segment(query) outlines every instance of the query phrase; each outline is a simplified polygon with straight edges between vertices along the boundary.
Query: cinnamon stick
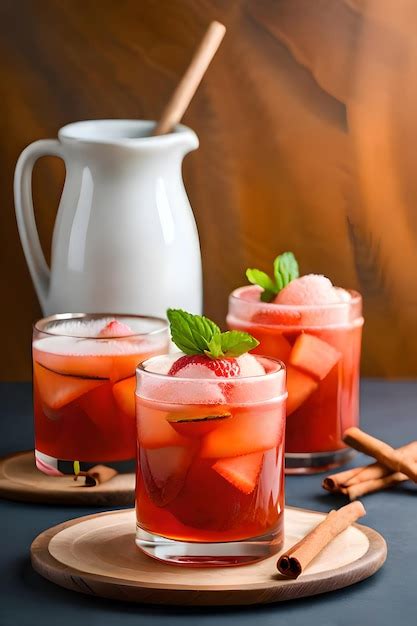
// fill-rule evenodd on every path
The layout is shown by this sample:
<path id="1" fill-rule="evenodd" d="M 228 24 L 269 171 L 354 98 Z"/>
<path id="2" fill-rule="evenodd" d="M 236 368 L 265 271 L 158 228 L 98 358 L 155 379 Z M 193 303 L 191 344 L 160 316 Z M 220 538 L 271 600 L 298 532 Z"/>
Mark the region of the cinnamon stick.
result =
<path id="1" fill-rule="evenodd" d="M 341 487 L 340 491 L 349 497 L 350 501 L 353 501 L 360 497 L 392 486 L 401 482 L 403 482 L 409 479 L 407 475 L 399 472 L 391 473 L 382 477 L 364 481 L 345 487 Z"/>
<path id="2" fill-rule="evenodd" d="M 354 468 L 350 470 L 346 470 L 329 476 L 325 478 L 322 483 L 323 488 L 331 492 L 340 492 L 347 493 L 345 488 L 373 480 L 381 479 L 392 474 L 392 470 L 379 462 L 375 462 L 366 466 Z M 415 461 L 417 461 L 417 441 L 413 441 L 397 449 L 399 451 L 406 453 Z M 384 481 L 380 483 L 375 483 L 375 485 L 380 484 L 382 488 L 399 482 L 394 479 L 391 481 Z M 366 491 L 367 494 L 372 491 Z M 379 489 L 371 489 L 374 491 Z"/>
<path id="3" fill-rule="evenodd" d="M 332 475 L 328 476 L 323 479 L 322 484 L 323 488 L 331 492 L 335 492 L 339 490 L 339 488 L 346 485 L 348 481 L 355 477 L 358 474 L 363 471 L 364 467 L 357 467 L 348 470 L 342 471 Z"/>
<path id="4" fill-rule="evenodd" d="M 391 469 L 380 463 L 376 462 L 365 467 L 357 474 L 346 481 L 344 486 L 348 486 L 374 479 L 382 478 L 392 473 Z M 413 441 L 397 449 L 399 451 L 405 454 L 414 461 L 417 461 L 417 441 Z"/>
<path id="5" fill-rule="evenodd" d="M 96 465 L 87 471 L 79 472 L 74 478 L 76 481 L 79 475 L 85 477 L 85 487 L 93 487 L 106 482 L 110 480 L 117 475 L 118 472 L 114 469 L 110 467 L 103 465 Z"/>
<path id="6" fill-rule="evenodd" d="M 338 535 L 358 519 L 366 514 L 366 512 L 361 502 L 355 501 L 337 510 L 330 511 L 324 520 L 320 523 L 308 534 L 304 538 L 283 554 L 280 557 L 277 563 L 277 567 L 280 573 L 289 578 L 297 578 L 329 543 Z"/>
<path id="7" fill-rule="evenodd" d="M 405 474 L 413 481 L 417 483 L 417 462 L 411 457 L 409 453 L 399 449 L 396 450 L 384 442 L 361 431 L 358 427 L 353 427 L 346 430 L 343 436 L 343 440 L 346 444 L 359 451 L 374 457 L 380 463 L 391 469 L 394 472 L 401 472 Z"/>

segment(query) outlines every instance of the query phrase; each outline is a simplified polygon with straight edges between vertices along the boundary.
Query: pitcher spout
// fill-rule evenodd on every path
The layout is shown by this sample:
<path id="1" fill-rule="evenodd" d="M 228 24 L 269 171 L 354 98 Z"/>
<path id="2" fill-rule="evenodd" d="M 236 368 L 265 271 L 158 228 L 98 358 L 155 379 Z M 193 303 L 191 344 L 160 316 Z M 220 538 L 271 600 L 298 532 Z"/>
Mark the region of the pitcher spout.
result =
<path id="1" fill-rule="evenodd" d="M 64 126 L 59 132 L 59 139 L 65 144 L 84 146 L 89 144 L 93 146 L 98 145 L 109 147 L 113 146 L 119 148 L 123 147 L 131 150 L 146 151 L 162 150 L 177 147 L 184 155 L 193 150 L 198 149 L 199 141 L 195 131 L 179 123 L 171 133 L 152 137 L 152 130 L 156 125 L 156 121 L 146 120 L 109 120 L 92 120 L 73 123 Z"/>

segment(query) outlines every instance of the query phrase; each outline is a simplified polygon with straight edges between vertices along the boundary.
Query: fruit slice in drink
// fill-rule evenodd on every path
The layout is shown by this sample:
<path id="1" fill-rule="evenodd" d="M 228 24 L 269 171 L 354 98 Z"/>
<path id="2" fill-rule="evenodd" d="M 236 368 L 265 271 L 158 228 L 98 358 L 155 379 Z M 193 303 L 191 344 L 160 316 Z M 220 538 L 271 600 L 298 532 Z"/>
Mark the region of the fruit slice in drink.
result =
<path id="1" fill-rule="evenodd" d="M 290 343 L 282 333 L 275 331 L 271 328 L 256 328 L 256 334 L 260 344 L 255 351 L 259 354 L 271 356 L 281 360 L 285 363 L 288 362 L 292 347 Z"/>
<path id="2" fill-rule="evenodd" d="M 217 460 L 213 465 L 213 469 L 234 486 L 245 494 L 251 494 L 255 488 L 261 468 L 263 457 L 263 452 L 256 452 L 245 455 Z"/>
<path id="3" fill-rule="evenodd" d="M 50 370 L 35 362 L 34 365 L 34 377 L 36 381 L 36 385 L 43 403 L 53 410 L 59 409 L 75 400 L 91 390 L 104 384 L 107 380 L 62 375 Z"/>
<path id="4" fill-rule="evenodd" d="M 118 407 L 127 415 L 135 419 L 135 399 L 136 377 L 132 376 L 120 381 L 113 385 L 113 394 Z"/>
<path id="5" fill-rule="evenodd" d="M 271 448 L 279 444 L 283 433 L 283 421 L 279 419 L 275 406 L 272 410 L 265 409 L 246 411 L 242 409 L 233 409 L 232 417 L 219 427 L 208 434 L 203 440 L 200 453 L 202 458 L 219 458 L 239 456 L 254 452 L 260 452 Z"/>
<path id="6" fill-rule="evenodd" d="M 316 389 L 300 407 L 288 416 L 286 428 L 286 452 L 318 452 L 335 450 L 343 446 L 341 439 L 340 412 L 341 389 L 340 384 L 340 367 L 337 363 L 329 373 L 318 385 Z"/>
<path id="7" fill-rule="evenodd" d="M 301 333 L 297 338 L 291 352 L 289 359 L 290 364 L 303 370 L 318 380 L 323 380 L 340 359 L 342 355 L 333 346 L 313 335 L 306 333 Z"/>
<path id="8" fill-rule="evenodd" d="M 287 369 L 287 388 L 288 396 L 286 406 L 287 417 L 289 416 L 303 404 L 318 387 L 318 383 L 311 376 L 288 364 Z"/>
<path id="9" fill-rule="evenodd" d="M 209 407 L 197 408 L 190 414 L 172 413 L 167 415 L 167 420 L 172 428 L 181 436 L 192 438 L 201 438 L 220 426 L 223 422 L 231 417 L 231 413 L 225 410 L 211 410 L 211 415 Z"/>
<path id="10" fill-rule="evenodd" d="M 98 378 L 106 379 L 110 379 L 112 375 L 114 358 L 110 355 L 102 354 L 98 355 L 81 353 L 84 345 L 83 340 L 77 340 L 81 343 L 77 346 L 80 352 L 79 354 L 71 354 L 60 353 L 61 346 L 60 337 L 54 337 L 35 341 L 33 348 L 33 353 L 34 361 L 40 365 L 58 374 L 72 376 L 79 378 L 89 378 L 93 376 Z M 62 350 L 74 351 L 74 347 L 67 343 L 62 345 Z M 88 347 L 86 344 L 85 348 L 87 351 Z M 90 340 L 90 345 L 94 343 Z"/>

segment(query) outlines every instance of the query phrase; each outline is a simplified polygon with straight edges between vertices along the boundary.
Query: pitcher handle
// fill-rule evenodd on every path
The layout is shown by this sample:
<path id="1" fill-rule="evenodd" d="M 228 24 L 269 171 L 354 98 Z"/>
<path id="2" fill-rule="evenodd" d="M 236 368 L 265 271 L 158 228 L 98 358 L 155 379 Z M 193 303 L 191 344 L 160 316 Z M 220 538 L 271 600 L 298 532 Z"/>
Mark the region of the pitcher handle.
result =
<path id="1" fill-rule="evenodd" d="M 40 242 L 35 220 L 32 196 L 32 172 L 37 159 L 43 156 L 58 156 L 65 161 L 62 146 L 58 140 L 49 139 L 36 141 L 25 148 L 20 155 L 16 165 L 14 179 L 14 195 L 16 216 L 19 233 L 24 253 L 40 304 L 44 312 L 49 289 L 50 277 L 50 269 L 47 264 Z"/>

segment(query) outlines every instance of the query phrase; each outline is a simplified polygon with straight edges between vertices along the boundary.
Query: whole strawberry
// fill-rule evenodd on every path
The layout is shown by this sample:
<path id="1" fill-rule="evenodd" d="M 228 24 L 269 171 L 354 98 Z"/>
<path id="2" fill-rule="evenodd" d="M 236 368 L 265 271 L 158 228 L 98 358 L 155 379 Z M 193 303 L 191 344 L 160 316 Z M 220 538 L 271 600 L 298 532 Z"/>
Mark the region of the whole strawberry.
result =
<path id="1" fill-rule="evenodd" d="M 172 340 L 184 354 L 174 362 L 168 374 L 174 376 L 179 376 L 193 378 L 200 378 L 206 376 L 214 376 L 226 378 L 240 376 L 240 366 L 236 358 L 256 347 L 259 342 L 246 332 L 234 331 L 222 332 L 216 324 L 204 316 L 194 315 L 178 309 L 168 309 L 167 314 L 170 323 Z"/>

